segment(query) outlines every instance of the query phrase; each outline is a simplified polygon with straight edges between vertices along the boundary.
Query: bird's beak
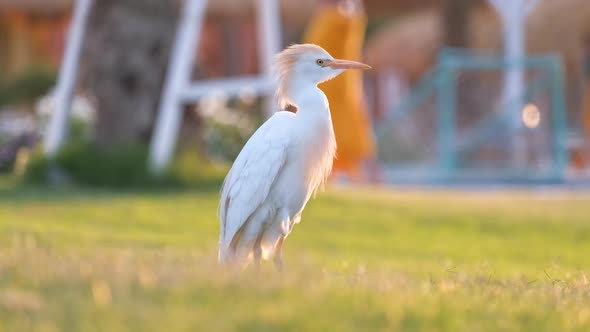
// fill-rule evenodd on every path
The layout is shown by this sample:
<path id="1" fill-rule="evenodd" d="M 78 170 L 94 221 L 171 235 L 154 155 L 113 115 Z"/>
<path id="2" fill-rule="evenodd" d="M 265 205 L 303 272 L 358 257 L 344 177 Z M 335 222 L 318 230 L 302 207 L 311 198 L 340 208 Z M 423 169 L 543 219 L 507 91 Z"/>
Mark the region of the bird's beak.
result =
<path id="1" fill-rule="evenodd" d="M 333 69 L 371 69 L 372 67 L 366 64 L 354 61 L 337 59 L 334 59 L 329 62 L 327 66 Z"/>

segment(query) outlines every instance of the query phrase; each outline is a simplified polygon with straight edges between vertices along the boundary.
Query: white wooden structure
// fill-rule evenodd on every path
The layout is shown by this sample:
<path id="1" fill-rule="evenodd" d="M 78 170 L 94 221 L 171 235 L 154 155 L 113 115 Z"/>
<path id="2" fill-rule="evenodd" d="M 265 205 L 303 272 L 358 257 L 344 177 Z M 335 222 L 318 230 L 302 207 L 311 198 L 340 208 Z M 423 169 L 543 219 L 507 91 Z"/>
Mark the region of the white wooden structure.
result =
<path id="1" fill-rule="evenodd" d="M 268 95 L 272 100 L 275 83 L 271 75 L 272 57 L 281 49 L 281 32 L 279 0 L 256 0 L 258 27 L 258 50 L 261 73 L 256 76 L 220 79 L 206 81 L 190 82 L 191 74 L 206 12 L 207 0 L 185 0 L 184 6 L 178 28 L 166 79 L 150 148 L 149 166 L 155 173 L 162 172 L 168 165 L 174 154 L 183 104 L 193 102 L 204 96 L 221 92 L 228 96 L 238 95 L 246 89 L 258 95 Z M 63 143 L 67 133 L 68 121 L 85 31 L 88 16 L 94 0 L 76 0 L 73 19 L 69 29 L 66 48 L 59 75 L 57 86 L 54 93 L 55 109 L 51 117 L 48 131 L 44 139 L 44 151 L 50 157 L 55 155 Z M 269 114 L 273 111 L 276 103 L 268 101 Z"/>
<path id="2" fill-rule="evenodd" d="M 57 85 L 53 95 L 55 108 L 51 116 L 48 128 L 44 138 L 43 145 L 44 151 L 47 156 L 51 157 L 55 156 L 64 142 L 67 132 L 69 115 L 77 77 L 77 70 L 81 53 L 83 40 L 85 33 L 87 19 L 94 0 L 77 0 L 67 37 L 67 43 L 59 74 Z"/>
<path id="3" fill-rule="evenodd" d="M 160 106 L 151 143 L 149 163 L 150 170 L 157 174 L 165 170 L 174 154 L 182 113 L 182 104 L 193 102 L 204 96 L 221 92 L 228 96 L 238 95 L 244 90 L 252 91 L 258 95 L 272 95 L 275 83 L 271 75 L 272 59 L 273 55 L 279 51 L 281 46 L 280 35 L 280 12 L 278 0 L 257 0 L 258 48 L 260 56 L 260 66 L 261 73 L 257 76 L 222 79 L 194 82 L 190 82 L 197 47 L 206 10 L 207 0 L 186 0 L 182 17 L 178 27 L 175 43 L 173 47 L 169 69 L 166 79 Z M 274 103 L 269 103 L 269 107 L 274 107 Z"/>

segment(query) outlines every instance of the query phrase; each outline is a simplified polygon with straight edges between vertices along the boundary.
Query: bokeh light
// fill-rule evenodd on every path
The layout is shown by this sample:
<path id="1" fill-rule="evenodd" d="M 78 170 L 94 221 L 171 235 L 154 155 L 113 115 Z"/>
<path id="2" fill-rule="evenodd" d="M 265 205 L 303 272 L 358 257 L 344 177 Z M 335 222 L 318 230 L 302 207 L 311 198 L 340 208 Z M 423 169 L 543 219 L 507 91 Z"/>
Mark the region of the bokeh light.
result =
<path id="1" fill-rule="evenodd" d="M 540 123 L 541 119 L 541 115 L 539 110 L 537 106 L 533 104 L 528 104 L 523 108 L 522 115 L 522 120 L 525 126 L 532 129 L 537 128 Z"/>

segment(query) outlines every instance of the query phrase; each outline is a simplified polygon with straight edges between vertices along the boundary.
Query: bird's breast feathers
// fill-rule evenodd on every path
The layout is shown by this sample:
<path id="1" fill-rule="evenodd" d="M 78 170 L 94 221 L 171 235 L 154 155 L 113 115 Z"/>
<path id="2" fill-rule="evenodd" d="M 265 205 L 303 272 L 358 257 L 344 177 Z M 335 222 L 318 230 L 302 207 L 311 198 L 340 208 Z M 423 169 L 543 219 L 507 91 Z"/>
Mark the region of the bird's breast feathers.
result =
<path id="1" fill-rule="evenodd" d="M 321 121 L 304 133 L 305 138 L 294 143 L 299 144 L 299 148 L 293 149 L 299 155 L 295 158 L 300 160 L 302 163 L 304 177 L 302 180 L 306 182 L 311 192 L 317 190 L 327 179 L 331 171 L 334 157 L 336 152 L 336 143 L 331 121 L 328 118 L 328 121 Z"/>

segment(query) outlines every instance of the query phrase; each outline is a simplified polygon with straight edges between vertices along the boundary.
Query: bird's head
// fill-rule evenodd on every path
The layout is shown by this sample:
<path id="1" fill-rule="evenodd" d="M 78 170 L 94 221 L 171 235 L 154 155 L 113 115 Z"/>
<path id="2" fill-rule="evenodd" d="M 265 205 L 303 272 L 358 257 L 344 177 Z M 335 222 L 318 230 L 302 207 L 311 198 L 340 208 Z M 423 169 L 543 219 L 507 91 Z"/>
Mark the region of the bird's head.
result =
<path id="1" fill-rule="evenodd" d="M 277 92 L 282 108 L 291 103 L 291 97 L 293 93 L 290 89 L 304 85 L 315 86 L 320 83 L 331 79 L 337 76 L 346 70 L 351 69 L 370 69 L 370 66 L 359 62 L 333 58 L 329 53 L 319 46 L 314 44 L 295 44 L 290 46 L 275 56 L 275 69 L 279 79 Z"/>

